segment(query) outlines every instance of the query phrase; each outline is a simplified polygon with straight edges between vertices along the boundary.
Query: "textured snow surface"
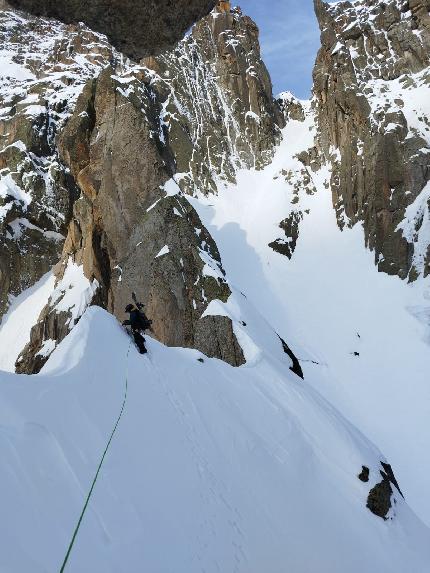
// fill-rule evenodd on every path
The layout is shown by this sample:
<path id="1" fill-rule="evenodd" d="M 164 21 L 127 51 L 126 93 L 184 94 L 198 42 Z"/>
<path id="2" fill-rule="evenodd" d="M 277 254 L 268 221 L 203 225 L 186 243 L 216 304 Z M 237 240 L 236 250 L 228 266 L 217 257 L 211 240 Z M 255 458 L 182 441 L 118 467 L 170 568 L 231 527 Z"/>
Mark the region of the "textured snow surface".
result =
<path id="1" fill-rule="evenodd" d="M 69 573 L 149 571 L 156 572 L 218 572 L 268 573 L 321 571 L 357 573 L 363 571 L 426 572 L 430 557 L 430 531 L 418 520 L 398 494 L 394 520 L 382 521 L 365 508 L 366 493 L 377 477 L 381 454 L 309 386 L 265 359 L 254 366 L 235 369 L 215 359 L 198 362 L 199 352 L 181 349 L 169 349 L 149 339 L 149 356 L 143 357 L 132 347 L 127 361 L 128 338 L 112 317 L 98 308 L 91 308 L 51 357 L 41 374 L 33 378 L 0 373 L 0 455 L 4 469 L 1 476 L 0 501 L 4 518 L 0 522 L 0 570 L 10 573 L 58 571 L 102 453 L 121 405 L 126 375 L 129 383 L 128 400 L 122 421 L 113 441 L 69 562 Z M 364 484 L 356 478 L 364 462 L 371 468 L 371 484 Z"/>
<path id="2" fill-rule="evenodd" d="M 0 199 L 3 203 L 6 198 L 10 198 L 22 204 L 25 209 L 31 201 L 31 195 L 22 190 L 15 182 L 9 173 L 6 176 L 0 179 Z M 0 205 L 0 222 L 4 219 L 8 212 L 12 208 L 13 202 L 5 205 Z"/>
<path id="3" fill-rule="evenodd" d="M 428 489 L 428 477 L 430 470 L 430 383 L 430 278 L 409 285 L 397 278 L 378 273 L 371 253 L 364 248 L 364 234 L 360 225 L 342 232 L 338 228 L 329 187 L 330 173 L 327 167 L 310 174 L 316 194 L 308 195 L 303 184 L 296 201 L 293 177 L 289 183 L 281 173 L 295 172 L 299 179 L 302 166 L 293 156 L 313 143 L 313 115 L 309 110 L 305 122 L 290 121 L 284 132 L 284 139 L 272 163 L 264 171 L 239 171 L 237 185 L 221 188 L 218 197 L 201 198 L 193 203 L 218 245 L 225 270 L 231 284 L 246 295 L 248 299 L 289 344 L 301 361 L 306 383 L 315 387 L 382 450 L 392 465 L 406 498 L 419 516 L 430 524 L 430 493 Z M 268 244 L 284 233 L 277 226 L 290 212 L 299 210 L 303 213 L 298 242 L 291 261 L 269 248 Z"/>
<path id="4" fill-rule="evenodd" d="M 77 27 L 64 25 L 54 20 L 21 16 L 14 12 L 1 10 L 0 15 L 0 37 L 3 43 L 0 53 L 0 96 L 12 103 L 14 97 L 27 97 L 24 101 L 29 113 L 46 112 L 46 107 L 38 105 L 30 106 L 32 99 L 38 101 L 37 84 L 45 87 L 44 95 L 47 107 L 57 102 L 65 100 L 67 104 L 67 111 L 71 110 L 86 80 L 96 75 L 104 66 L 108 54 L 117 54 L 109 44 L 105 36 L 91 31 L 82 24 Z M 68 53 L 64 49 L 63 43 L 68 43 L 70 47 Z M 63 61 L 57 62 L 58 52 L 62 53 Z M 82 54 L 74 49 L 74 43 L 81 49 Z M 54 120 L 59 119 L 53 110 Z"/>
<path id="5" fill-rule="evenodd" d="M 17 64 L 13 60 L 14 53 L 10 51 L 6 50 L 0 50 L 0 77 L 2 81 L 9 80 L 30 80 L 34 79 L 34 75 L 27 69 L 21 65 Z"/>

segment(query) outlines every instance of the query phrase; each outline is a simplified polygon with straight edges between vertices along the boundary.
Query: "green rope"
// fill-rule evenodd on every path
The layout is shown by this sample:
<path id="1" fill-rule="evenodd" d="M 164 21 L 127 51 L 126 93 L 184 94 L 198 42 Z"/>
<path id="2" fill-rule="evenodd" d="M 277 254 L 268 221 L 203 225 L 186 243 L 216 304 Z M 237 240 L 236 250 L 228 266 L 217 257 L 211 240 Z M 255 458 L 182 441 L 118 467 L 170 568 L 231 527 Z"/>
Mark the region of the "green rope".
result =
<path id="1" fill-rule="evenodd" d="M 85 513 L 89 503 L 106 455 L 121 419 L 126 405 L 128 390 L 128 358 L 131 346 L 131 340 L 130 342 L 126 358 L 127 362 L 125 382 L 125 390 L 124 397 L 121 409 L 101 459 L 94 478 L 76 527 L 75 529 L 61 568 L 59 573 L 64 573 L 66 566 L 74 544 L 80 527 Z"/>

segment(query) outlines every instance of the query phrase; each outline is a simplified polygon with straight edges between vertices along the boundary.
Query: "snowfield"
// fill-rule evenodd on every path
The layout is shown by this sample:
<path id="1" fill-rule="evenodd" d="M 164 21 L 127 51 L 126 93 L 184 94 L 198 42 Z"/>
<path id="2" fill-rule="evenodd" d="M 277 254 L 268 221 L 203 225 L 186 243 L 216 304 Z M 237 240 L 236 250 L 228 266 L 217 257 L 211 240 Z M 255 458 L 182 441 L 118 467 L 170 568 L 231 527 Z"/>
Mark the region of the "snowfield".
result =
<path id="1" fill-rule="evenodd" d="M 314 118 L 308 102 L 302 102 L 307 110 L 305 122 L 290 121 L 283 133 L 283 140 L 271 164 L 262 171 L 239 171 L 237 185 L 220 185 L 220 195 L 191 201 L 216 242 L 229 280 L 288 342 L 301 362 L 306 382 L 315 388 L 358 428 L 380 447 L 391 463 L 408 502 L 417 514 L 430 526 L 430 495 L 428 491 L 428 476 L 430 472 L 430 383 L 430 276 L 411 284 L 377 271 L 372 253 L 365 249 L 364 232 L 360 225 L 342 232 L 338 228 L 329 185 L 330 172 L 327 166 L 315 173 L 309 172 L 313 194 L 308 194 L 302 181 L 297 203 L 294 185 L 296 178 L 286 181 L 285 172 L 294 172 L 300 181 L 303 166 L 294 155 L 313 146 Z M 273 251 L 268 244 L 284 234 L 278 224 L 292 211 L 302 211 L 297 246 L 291 260 Z"/>
<path id="2" fill-rule="evenodd" d="M 0 572 L 58 572 L 102 453 L 121 406 L 127 376 L 128 396 L 124 414 L 107 456 L 66 569 L 76 573 L 146 571 L 162 573 L 184 571 L 267 573 L 326 571 L 344 573 L 367 571 L 426 572 L 430 561 L 430 533 L 397 493 L 392 520 L 384 521 L 365 508 L 368 489 L 378 480 L 381 454 L 310 386 L 304 383 L 280 363 L 263 360 L 251 367 L 234 368 L 216 359 L 197 360 L 201 355 L 197 351 L 168 348 L 150 339 L 148 357 L 142 357 L 132 346 L 128 359 L 129 340 L 114 318 L 95 306 L 87 311 L 71 334 L 58 346 L 40 375 L 33 377 L 0 374 L 1 457 L 3 470 L 0 495 L 3 518 L 0 523 Z M 363 463 L 370 467 L 370 483 L 365 485 L 357 477 Z"/>

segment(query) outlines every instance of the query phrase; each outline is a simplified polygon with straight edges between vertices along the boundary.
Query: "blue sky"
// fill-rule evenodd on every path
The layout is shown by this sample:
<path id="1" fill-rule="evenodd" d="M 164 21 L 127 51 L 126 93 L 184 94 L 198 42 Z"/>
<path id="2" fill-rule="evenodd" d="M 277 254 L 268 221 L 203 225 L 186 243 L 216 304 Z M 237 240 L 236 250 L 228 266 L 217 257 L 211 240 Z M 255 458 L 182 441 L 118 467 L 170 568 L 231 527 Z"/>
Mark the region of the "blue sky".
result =
<path id="1" fill-rule="evenodd" d="M 285 90 L 292 91 L 298 98 L 309 98 L 312 81 L 312 71 L 317 51 L 319 47 L 319 31 L 313 7 L 313 0 L 233 0 L 231 5 L 240 5 L 244 13 L 252 17 L 259 27 L 263 58 L 271 74 L 275 94 Z"/>

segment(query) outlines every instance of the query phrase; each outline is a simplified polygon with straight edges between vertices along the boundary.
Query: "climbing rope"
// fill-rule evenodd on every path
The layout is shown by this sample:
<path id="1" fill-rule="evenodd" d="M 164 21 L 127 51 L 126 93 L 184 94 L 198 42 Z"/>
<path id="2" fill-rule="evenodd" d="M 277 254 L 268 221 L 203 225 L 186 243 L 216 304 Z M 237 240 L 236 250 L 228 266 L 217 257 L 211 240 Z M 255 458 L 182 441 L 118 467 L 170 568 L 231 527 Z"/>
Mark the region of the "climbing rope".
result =
<path id="1" fill-rule="evenodd" d="M 127 400 L 128 390 L 128 359 L 131 347 L 132 341 L 130 341 L 126 357 L 126 364 L 125 387 L 124 396 L 121 409 L 102 456 L 90 489 L 75 529 L 60 571 L 60 573 L 64 573 L 68 561 L 79 530 L 94 489 L 100 472 L 105 458 L 122 417 Z"/>

